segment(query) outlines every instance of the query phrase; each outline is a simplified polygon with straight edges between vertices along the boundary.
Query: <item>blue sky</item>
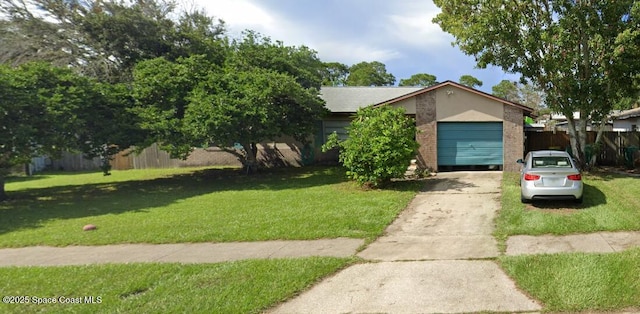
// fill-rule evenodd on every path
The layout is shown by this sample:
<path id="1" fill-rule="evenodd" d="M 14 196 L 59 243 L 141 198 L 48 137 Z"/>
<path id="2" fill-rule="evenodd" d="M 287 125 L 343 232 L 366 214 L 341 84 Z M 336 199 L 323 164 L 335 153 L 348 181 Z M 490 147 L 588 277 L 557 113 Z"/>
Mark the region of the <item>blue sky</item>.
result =
<path id="1" fill-rule="evenodd" d="M 238 38 L 243 30 L 252 29 L 275 40 L 282 40 L 285 45 L 296 46 L 304 45 L 316 50 L 321 60 L 327 62 L 339 62 L 350 65 L 364 61 L 379 61 L 385 64 L 388 72 L 393 74 L 397 79 L 396 84 L 402 79 L 417 73 L 427 73 L 435 75 L 439 81 L 452 80 L 457 82 L 461 75 L 470 74 L 483 81 L 483 85 L 480 89 L 486 92 L 491 92 L 491 87 L 506 79 L 514 80 L 519 76 L 504 73 L 500 68 L 476 69 L 474 57 L 463 54 L 458 48 L 451 45 L 454 38 L 441 30 L 439 26 L 430 22 L 440 10 L 429 0 L 213 0 L 192 0 L 196 5 L 205 9 L 208 14 L 225 21 L 230 36 Z"/>

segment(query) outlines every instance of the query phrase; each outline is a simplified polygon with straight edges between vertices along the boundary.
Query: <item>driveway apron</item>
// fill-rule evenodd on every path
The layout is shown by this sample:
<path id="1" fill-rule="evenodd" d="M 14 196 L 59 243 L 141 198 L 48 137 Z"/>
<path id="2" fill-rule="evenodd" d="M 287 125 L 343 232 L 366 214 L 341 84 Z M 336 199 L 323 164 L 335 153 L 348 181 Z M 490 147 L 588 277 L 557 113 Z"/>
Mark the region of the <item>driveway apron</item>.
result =
<path id="1" fill-rule="evenodd" d="M 276 313 L 449 313 L 492 311 L 507 312 L 540 311 L 540 305 L 522 294 L 496 263 L 487 259 L 500 255 L 495 240 L 491 235 L 494 217 L 499 206 L 501 172 L 451 172 L 440 173 L 434 178 L 428 180 L 425 187 L 387 229 L 384 235 L 357 255 L 373 262 L 352 266 L 323 281 L 305 293 L 273 310 Z"/>
<path id="2" fill-rule="evenodd" d="M 429 180 L 424 190 L 415 197 L 406 209 L 387 229 L 385 234 L 358 255 L 365 259 L 386 261 L 452 259 L 491 258 L 499 255 L 497 244 L 492 235 L 495 214 L 500 205 L 499 201 L 501 172 L 453 172 L 451 173 L 441 173 L 435 178 Z"/>

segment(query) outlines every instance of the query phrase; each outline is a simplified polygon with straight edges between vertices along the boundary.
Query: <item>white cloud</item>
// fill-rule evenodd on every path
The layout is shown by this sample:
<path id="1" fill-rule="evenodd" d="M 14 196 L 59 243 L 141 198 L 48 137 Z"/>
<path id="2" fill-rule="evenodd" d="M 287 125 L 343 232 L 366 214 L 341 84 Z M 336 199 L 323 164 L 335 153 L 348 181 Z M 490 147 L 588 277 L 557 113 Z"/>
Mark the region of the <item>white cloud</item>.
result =
<path id="1" fill-rule="evenodd" d="M 280 29 L 277 20 L 274 15 L 258 5 L 254 1 L 246 0 L 218 0 L 214 1 L 202 0 L 195 0 L 197 4 L 205 9 L 207 13 L 223 20 L 231 32 L 236 35 L 245 30 L 250 29 L 265 33 L 271 31 L 276 31 Z"/>
<path id="2" fill-rule="evenodd" d="M 393 34 L 395 39 L 403 42 L 403 43 L 421 48 L 428 48 L 434 45 L 441 46 L 446 44 L 448 45 L 453 39 L 453 37 L 442 32 L 438 25 L 431 23 L 433 15 L 427 14 L 423 14 L 419 15 L 407 15 L 409 16 L 394 15 L 388 16 L 389 22 L 387 31 L 391 34 Z"/>
<path id="3" fill-rule="evenodd" d="M 356 63 L 364 61 L 378 61 L 383 62 L 400 58 L 402 54 L 388 45 L 380 45 L 376 43 L 380 37 L 375 33 L 367 36 L 364 29 L 360 36 L 356 38 L 349 36 L 340 31 L 340 25 L 328 19 L 326 24 L 322 25 L 311 23 L 304 23 L 299 20 L 295 21 L 292 16 L 282 15 L 296 11 L 279 11 L 271 10 L 267 7 L 260 6 L 261 2 L 253 0 L 215 0 L 217 1 L 196 0 L 199 5 L 205 8 L 208 14 L 224 20 L 231 36 L 238 37 L 243 30 L 252 29 L 275 40 L 281 40 L 287 45 L 304 45 L 316 50 L 323 61 L 336 61 L 350 65 Z M 322 14 L 327 12 L 317 12 Z"/>
<path id="4" fill-rule="evenodd" d="M 439 80 L 451 79 L 456 81 L 461 74 L 472 74 L 485 82 L 484 91 L 490 90 L 491 86 L 506 76 L 501 70 L 491 68 L 484 70 L 474 69 L 475 63 L 472 57 L 466 56 L 450 44 L 455 39 L 449 34 L 444 32 L 431 20 L 441 11 L 431 1 L 417 0 L 348 0 L 336 1 L 298 0 L 191 0 L 198 6 L 205 8 L 208 14 L 225 21 L 230 36 L 236 38 L 246 29 L 254 30 L 275 40 L 280 40 L 286 45 L 295 46 L 304 45 L 317 51 L 321 60 L 328 62 L 338 62 L 350 65 L 364 61 L 379 61 L 385 63 L 388 71 L 398 78 L 406 78 L 416 73 L 430 73 L 436 75 Z"/>
<path id="5" fill-rule="evenodd" d="M 452 36 L 442 31 L 439 25 L 432 22 L 433 18 L 441 11 L 434 4 L 423 1 L 411 1 L 405 5 L 398 6 L 399 12 L 386 15 L 387 24 L 386 31 L 390 37 L 405 44 L 419 48 L 433 48 L 433 46 L 448 46 L 453 39 Z"/>
<path id="6" fill-rule="evenodd" d="M 373 61 L 379 61 L 384 63 L 391 60 L 400 58 L 402 55 L 398 50 L 380 48 L 360 42 L 336 41 L 322 41 L 317 44 L 317 47 L 311 47 L 317 50 L 320 58 L 324 61 L 330 62 L 335 61 L 350 65 L 364 61 L 370 62 Z"/>

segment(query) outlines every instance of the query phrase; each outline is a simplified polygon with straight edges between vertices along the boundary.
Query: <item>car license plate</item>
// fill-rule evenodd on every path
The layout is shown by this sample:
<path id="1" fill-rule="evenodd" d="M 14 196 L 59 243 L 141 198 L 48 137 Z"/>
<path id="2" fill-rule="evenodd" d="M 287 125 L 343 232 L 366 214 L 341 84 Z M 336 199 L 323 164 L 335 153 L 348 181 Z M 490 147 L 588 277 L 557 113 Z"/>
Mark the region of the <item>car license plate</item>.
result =
<path id="1" fill-rule="evenodd" d="M 563 186 L 564 184 L 564 178 L 543 178 L 543 186 L 548 187 L 556 187 Z"/>

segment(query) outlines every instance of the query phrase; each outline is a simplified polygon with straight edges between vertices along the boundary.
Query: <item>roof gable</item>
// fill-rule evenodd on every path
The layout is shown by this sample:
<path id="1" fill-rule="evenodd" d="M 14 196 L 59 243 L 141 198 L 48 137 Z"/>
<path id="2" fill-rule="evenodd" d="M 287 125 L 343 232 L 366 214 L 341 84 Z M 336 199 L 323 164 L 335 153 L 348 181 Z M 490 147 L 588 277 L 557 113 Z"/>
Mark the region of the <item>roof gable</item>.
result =
<path id="1" fill-rule="evenodd" d="M 409 98 L 417 96 L 421 94 L 430 92 L 443 87 L 452 86 L 469 92 L 489 99 L 498 102 L 515 107 L 524 111 L 528 115 L 532 114 L 533 109 L 518 103 L 512 102 L 502 98 L 492 95 L 470 87 L 448 80 L 444 82 L 428 87 L 403 95 L 397 97 L 392 99 L 385 100 L 375 104 L 377 106 L 388 104 L 393 104 Z"/>
<path id="2" fill-rule="evenodd" d="M 393 86 L 377 87 L 322 87 L 319 95 L 325 102 L 325 106 L 333 113 L 354 113 L 360 108 L 371 106 L 379 106 L 387 104 L 392 104 L 425 93 L 448 86 L 452 86 L 492 100 L 498 102 L 515 107 L 524 111 L 526 115 L 531 115 L 534 109 L 469 87 L 452 81 L 446 81 L 435 85 L 427 87 L 397 87 Z"/>

